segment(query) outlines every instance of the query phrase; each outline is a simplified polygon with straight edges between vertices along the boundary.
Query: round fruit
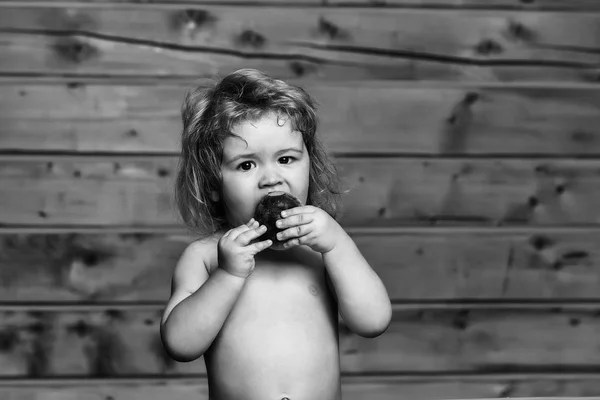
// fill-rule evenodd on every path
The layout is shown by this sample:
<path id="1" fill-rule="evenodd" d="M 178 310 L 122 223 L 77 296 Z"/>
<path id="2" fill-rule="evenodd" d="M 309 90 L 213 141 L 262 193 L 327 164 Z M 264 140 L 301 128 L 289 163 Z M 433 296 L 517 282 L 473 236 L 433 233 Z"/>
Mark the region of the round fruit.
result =
<path id="1" fill-rule="evenodd" d="M 265 240 L 270 239 L 274 244 L 268 248 L 279 249 L 283 248 L 282 242 L 276 238 L 276 234 L 281 230 L 277 228 L 275 224 L 278 219 L 281 219 L 281 211 L 303 205 L 298 198 L 288 193 L 280 191 L 272 192 L 263 197 L 256 207 L 254 215 L 254 219 L 267 227 L 266 233 L 261 236 L 260 240 Z"/>

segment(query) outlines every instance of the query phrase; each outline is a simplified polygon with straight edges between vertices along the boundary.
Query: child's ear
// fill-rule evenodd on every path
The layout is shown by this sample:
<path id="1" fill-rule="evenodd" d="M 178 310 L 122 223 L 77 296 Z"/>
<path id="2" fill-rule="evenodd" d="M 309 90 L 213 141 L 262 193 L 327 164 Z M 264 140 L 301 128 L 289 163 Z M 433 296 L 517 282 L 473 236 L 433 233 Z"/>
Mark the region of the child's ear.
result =
<path id="1" fill-rule="evenodd" d="M 210 194 L 211 200 L 214 202 L 218 202 L 219 200 L 219 196 L 218 192 L 213 190 Z"/>

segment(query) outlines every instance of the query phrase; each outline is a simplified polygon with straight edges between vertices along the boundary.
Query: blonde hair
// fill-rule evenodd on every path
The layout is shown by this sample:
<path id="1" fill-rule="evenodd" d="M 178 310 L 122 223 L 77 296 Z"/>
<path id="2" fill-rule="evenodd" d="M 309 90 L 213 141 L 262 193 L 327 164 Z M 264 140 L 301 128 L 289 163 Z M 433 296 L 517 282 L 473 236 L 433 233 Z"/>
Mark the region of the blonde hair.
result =
<path id="1" fill-rule="evenodd" d="M 335 166 L 317 136 L 317 122 L 315 102 L 303 89 L 272 78 L 260 71 L 251 69 L 241 69 L 216 82 L 204 85 L 199 85 L 187 92 L 181 111 L 183 126 L 181 142 L 181 151 L 174 190 L 176 205 L 183 223 L 200 235 L 209 235 L 227 226 L 223 204 L 211 200 L 211 192 L 221 193 L 221 178 L 220 169 L 223 152 L 223 140 L 229 136 L 238 136 L 231 132 L 236 124 L 246 121 L 254 121 L 271 112 L 289 116 L 293 127 L 301 133 L 310 158 L 309 189 L 307 203 L 323 209 L 335 218 L 341 208 L 339 182 Z"/>

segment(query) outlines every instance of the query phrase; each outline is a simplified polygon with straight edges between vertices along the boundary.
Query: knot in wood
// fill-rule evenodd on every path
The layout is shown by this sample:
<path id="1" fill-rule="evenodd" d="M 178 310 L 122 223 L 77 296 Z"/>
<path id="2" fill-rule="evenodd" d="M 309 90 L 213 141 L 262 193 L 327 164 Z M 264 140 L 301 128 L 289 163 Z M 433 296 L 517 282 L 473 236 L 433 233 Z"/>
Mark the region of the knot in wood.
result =
<path id="1" fill-rule="evenodd" d="M 476 46 L 476 49 L 477 53 L 484 55 L 490 55 L 502 53 L 503 49 L 501 45 L 495 41 L 490 39 L 485 39 Z"/>
<path id="2" fill-rule="evenodd" d="M 77 89 L 78 89 L 84 86 L 84 84 L 80 82 L 68 82 L 66 85 L 68 89 L 72 90 Z"/>
<path id="3" fill-rule="evenodd" d="M 304 66 L 299 62 L 295 62 L 295 61 L 290 63 L 290 67 L 294 74 L 299 77 L 303 76 L 305 71 Z"/>
<path id="4" fill-rule="evenodd" d="M 67 326 L 67 330 L 69 333 L 73 333 L 77 335 L 77 336 L 81 338 L 87 336 L 92 333 L 93 329 L 89 324 L 82 320 L 78 320 L 76 323 Z"/>
<path id="5" fill-rule="evenodd" d="M 112 320 L 122 320 L 124 317 L 124 312 L 117 309 L 107 309 L 104 313 L 105 316 Z"/>
<path id="6" fill-rule="evenodd" d="M 96 55 L 98 52 L 96 48 L 87 43 L 77 39 L 66 39 L 58 42 L 54 47 L 59 58 L 65 61 L 73 63 L 80 63 L 89 59 Z"/>
<path id="7" fill-rule="evenodd" d="M 308 74 L 308 73 L 315 72 L 316 70 L 315 66 L 310 64 L 306 64 L 299 61 L 293 61 L 289 63 L 289 66 L 292 72 L 298 77 L 302 77 Z"/>
<path id="8" fill-rule="evenodd" d="M 538 251 L 553 245 L 553 241 L 549 238 L 547 236 L 541 235 L 535 235 L 530 238 L 529 243 Z"/>
<path id="9" fill-rule="evenodd" d="M 244 30 L 240 35 L 238 39 L 238 43 L 242 46 L 248 46 L 256 48 L 262 47 L 266 42 L 265 37 L 259 33 L 251 30 Z"/>
<path id="10" fill-rule="evenodd" d="M 539 202 L 538 198 L 534 196 L 530 196 L 528 199 L 528 204 L 530 208 L 534 208 L 538 206 Z"/>
<path id="11" fill-rule="evenodd" d="M 39 335 L 43 334 L 46 330 L 46 327 L 42 322 L 38 321 L 31 324 L 27 327 L 27 331 L 35 335 Z"/>
<path id="12" fill-rule="evenodd" d="M 468 327 L 469 321 L 469 310 L 459 310 L 455 315 L 452 321 L 452 324 L 456 329 L 460 330 L 464 330 Z"/>
<path id="13" fill-rule="evenodd" d="M 318 29 L 320 33 L 327 35 L 331 39 L 347 39 L 350 35 L 345 31 L 332 22 L 320 16 L 319 21 L 319 25 Z"/>
<path id="14" fill-rule="evenodd" d="M 0 352 L 6 352 L 12 350 L 20 341 L 19 335 L 16 330 L 12 329 L 7 329 L 0 332 Z"/>
<path id="15" fill-rule="evenodd" d="M 466 106 L 470 106 L 474 104 L 479 98 L 479 94 L 475 92 L 468 92 L 465 96 L 463 102 Z"/>
<path id="16" fill-rule="evenodd" d="M 514 38 L 528 41 L 533 40 L 534 36 L 533 32 L 520 22 L 511 20 L 508 25 L 508 31 L 510 36 Z"/>
<path id="17" fill-rule="evenodd" d="M 96 266 L 99 262 L 100 257 L 97 253 L 92 250 L 88 249 L 78 249 L 74 251 L 75 259 L 78 259 L 81 263 L 87 267 L 91 267 Z"/>
<path id="18" fill-rule="evenodd" d="M 591 132 L 577 129 L 570 135 L 572 140 L 575 142 L 580 143 L 589 143 L 594 141 L 595 139 L 595 135 Z"/>
<path id="19" fill-rule="evenodd" d="M 216 21 L 216 18 L 206 10 L 196 9 L 185 9 L 180 15 L 179 20 L 182 22 L 184 26 L 192 27 L 199 27 L 212 22 Z"/>
<path id="20" fill-rule="evenodd" d="M 319 20 L 319 31 L 327 35 L 331 38 L 334 39 L 337 35 L 339 32 L 339 28 L 335 25 L 329 21 L 322 17 L 320 17 Z"/>

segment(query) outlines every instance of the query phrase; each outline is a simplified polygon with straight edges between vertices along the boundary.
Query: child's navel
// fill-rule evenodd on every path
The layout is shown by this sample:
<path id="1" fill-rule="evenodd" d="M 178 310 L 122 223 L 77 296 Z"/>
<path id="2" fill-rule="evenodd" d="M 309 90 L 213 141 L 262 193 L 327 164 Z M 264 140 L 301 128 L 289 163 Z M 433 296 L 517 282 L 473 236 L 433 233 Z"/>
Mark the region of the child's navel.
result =
<path id="1" fill-rule="evenodd" d="M 312 295 L 317 296 L 319 295 L 319 289 L 314 285 L 310 285 L 308 289 L 309 289 L 309 291 Z"/>

